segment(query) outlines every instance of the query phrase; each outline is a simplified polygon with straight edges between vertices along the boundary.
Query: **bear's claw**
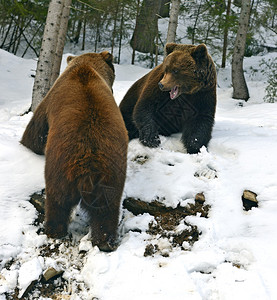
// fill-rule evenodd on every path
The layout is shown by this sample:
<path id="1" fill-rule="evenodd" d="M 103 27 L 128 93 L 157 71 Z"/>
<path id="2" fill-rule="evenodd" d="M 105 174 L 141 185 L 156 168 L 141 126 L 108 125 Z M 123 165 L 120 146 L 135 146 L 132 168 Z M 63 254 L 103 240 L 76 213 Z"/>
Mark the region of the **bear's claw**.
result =
<path id="1" fill-rule="evenodd" d="M 148 139 L 140 139 L 140 141 L 143 145 L 151 148 L 155 148 L 159 146 L 161 142 L 160 143 L 160 139 L 159 136 L 154 136 L 154 138 Z"/>

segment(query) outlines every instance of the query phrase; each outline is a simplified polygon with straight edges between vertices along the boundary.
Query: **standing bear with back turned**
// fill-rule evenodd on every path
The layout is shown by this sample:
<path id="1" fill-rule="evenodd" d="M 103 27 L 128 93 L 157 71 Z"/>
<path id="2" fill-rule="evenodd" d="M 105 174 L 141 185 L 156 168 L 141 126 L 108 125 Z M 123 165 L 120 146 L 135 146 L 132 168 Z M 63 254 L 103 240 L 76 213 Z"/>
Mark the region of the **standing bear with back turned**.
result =
<path id="1" fill-rule="evenodd" d="M 22 144 L 38 154 L 45 154 L 45 180 L 46 184 L 45 219 L 45 229 L 48 236 L 58 238 L 65 236 L 72 208 L 81 201 L 81 205 L 88 213 L 92 236 L 92 243 L 105 251 L 110 251 L 115 249 L 117 242 L 117 235 L 121 198 L 125 182 L 128 138 L 126 129 L 119 109 L 115 102 L 112 92 L 112 86 L 115 77 L 112 56 L 108 51 L 98 53 L 89 53 L 74 57 L 70 55 L 67 59 L 68 65 L 36 110 L 25 131 L 21 141 Z"/>
<path id="2" fill-rule="evenodd" d="M 207 146 L 210 140 L 214 121 L 216 106 L 216 70 L 212 59 L 208 53 L 206 46 L 203 43 L 197 46 L 171 43 L 166 45 L 166 57 L 163 63 L 155 68 L 143 77 L 134 83 L 128 91 L 120 104 L 120 108 L 130 139 L 138 138 L 143 145 L 150 147 L 157 147 L 160 143 L 159 134 L 167 136 L 180 132 L 182 133 L 182 141 L 188 153 L 198 153 L 202 146 Z"/>

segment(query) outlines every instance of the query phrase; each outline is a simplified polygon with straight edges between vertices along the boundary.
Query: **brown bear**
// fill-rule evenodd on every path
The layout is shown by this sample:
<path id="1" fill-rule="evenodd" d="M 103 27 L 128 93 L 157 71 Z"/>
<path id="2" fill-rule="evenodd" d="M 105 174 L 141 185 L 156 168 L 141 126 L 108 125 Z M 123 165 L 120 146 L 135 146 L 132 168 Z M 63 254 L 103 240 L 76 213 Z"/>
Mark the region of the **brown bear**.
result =
<path id="1" fill-rule="evenodd" d="M 117 232 L 121 199 L 125 181 L 128 139 L 127 132 L 119 109 L 115 102 L 112 92 L 112 86 L 115 77 L 112 56 L 107 50 L 101 53 L 89 53 L 74 57 L 70 55 L 67 59 L 68 65 L 36 110 L 24 133 L 21 143 L 35 152 L 41 154 L 45 153 L 45 175 L 46 191 L 45 214 L 45 230 L 47 235 L 54 238 L 59 238 L 66 235 L 71 209 L 80 202 L 82 207 L 88 212 L 93 244 L 98 246 L 102 251 L 110 251 L 115 249 L 117 241 Z"/>
<path id="2" fill-rule="evenodd" d="M 151 147 L 157 147 L 160 143 L 159 134 L 167 136 L 175 133 L 182 132 L 182 141 L 188 153 L 197 153 L 203 145 L 207 146 L 210 140 L 213 126 L 216 107 L 216 70 L 213 61 L 204 44 L 197 45 L 199 46 L 170 43 L 166 45 L 166 56 L 163 63 L 158 66 L 134 83 L 127 92 L 120 104 L 120 109 L 127 128 L 130 139 L 138 138 L 143 145 Z"/>

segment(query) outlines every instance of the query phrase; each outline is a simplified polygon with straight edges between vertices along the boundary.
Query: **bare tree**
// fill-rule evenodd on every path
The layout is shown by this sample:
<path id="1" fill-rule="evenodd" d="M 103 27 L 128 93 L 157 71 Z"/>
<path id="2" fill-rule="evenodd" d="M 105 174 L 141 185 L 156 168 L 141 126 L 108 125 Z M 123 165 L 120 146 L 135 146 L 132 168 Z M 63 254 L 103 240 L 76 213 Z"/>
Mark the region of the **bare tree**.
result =
<path id="1" fill-rule="evenodd" d="M 137 35 L 134 35 L 133 38 L 133 46 L 132 59 L 131 64 L 134 64 L 135 59 L 135 55 L 137 40 Z M 137 0 L 136 18 L 136 25 L 138 22 L 139 13 L 140 5 L 140 0 Z"/>
<path id="2" fill-rule="evenodd" d="M 51 76 L 50 87 L 52 86 L 58 77 L 60 72 L 60 68 L 61 64 L 63 51 L 65 43 L 67 30 L 68 26 L 68 22 L 70 11 L 70 6 L 72 2 L 72 0 L 64 0 L 64 5 L 61 19 L 58 37 L 56 48 L 55 57 L 53 64 L 52 74 Z"/>
<path id="3" fill-rule="evenodd" d="M 243 61 L 245 49 L 246 42 L 246 38 L 250 16 L 251 8 L 251 0 L 244 0 L 242 2 L 238 29 L 234 47 L 234 51 L 232 61 L 232 71 L 233 99 L 242 99 L 246 101 L 249 99 L 249 94 L 246 82 L 243 71 Z"/>
<path id="4" fill-rule="evenodd" d="M 180 0 L 172 0 L 171 3 L 170 14 L 169 23 L 168 27 L 167 38 L 166 42 L 169 43 L 175 42 L 177 26 L 178 24 L 178 20 L 180 5 Z"/>
<path id="5" fill-rule="evenodd" d="M 34 111 L 39 104 L 45 96 L 58 75 L 60 67 L 61 57 L 64 45 L 64 42 L 67 28 L 67 24 L 69 12 L 69 8 L 71 4 L 72 0 L 51 0 L 49 6 L 43 37 L 40 53 L 37 65 L 36 75 L 33 89 L 31 110 Z M 55 63 L 60 65 L 56 68 L 54 68 Z"/>
<path id="6" fill-rule="evenodd" d="M 221 67 L 224 68 L 225 68 L 226 64 L 227 48 L 228 35 L 229 27 L 229 20 L 231 8 L 231 0 L 228 0 L 227 3 L 226 13 L 226 17 L 224 27 L 224 31 L 223 48 L 222 60 Z"/>

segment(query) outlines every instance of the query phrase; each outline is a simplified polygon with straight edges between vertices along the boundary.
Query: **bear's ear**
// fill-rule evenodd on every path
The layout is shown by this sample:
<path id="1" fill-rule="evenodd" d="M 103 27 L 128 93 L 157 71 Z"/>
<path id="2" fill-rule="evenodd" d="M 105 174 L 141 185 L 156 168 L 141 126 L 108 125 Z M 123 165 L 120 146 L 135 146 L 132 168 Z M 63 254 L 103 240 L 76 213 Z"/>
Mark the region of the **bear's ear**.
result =
<path id="1" fill-rule="evenodd" d="M 113 59 L 113 55 L 111 54 L 107 51 L 104 51 L 100 53 L 104 60 L 108 63 L 112 63 Z"/>
<path id="2" fill-rule="evenodd" d="M 199 45 L 192 51 L 191 55 L 195 60 L 199 62 L 200 61 L 201 61 L 206 58 L 208 53 L 207 48 L 205 44 L 201 44 Z"/>
<path id="3" fill-rule="evenodd" d="M 73 60 L 74 56 L 68 56 L 67 59 L 67 65 L 71 60 L 72 62 L 72 58 Z"/>
<path id="4" fill-rule="evenodd" d="M 167 43 L 165 47 L 166 53 L 166 55 L 168 55 L 173 52 L 177 45 L 176 43 Z"/>

